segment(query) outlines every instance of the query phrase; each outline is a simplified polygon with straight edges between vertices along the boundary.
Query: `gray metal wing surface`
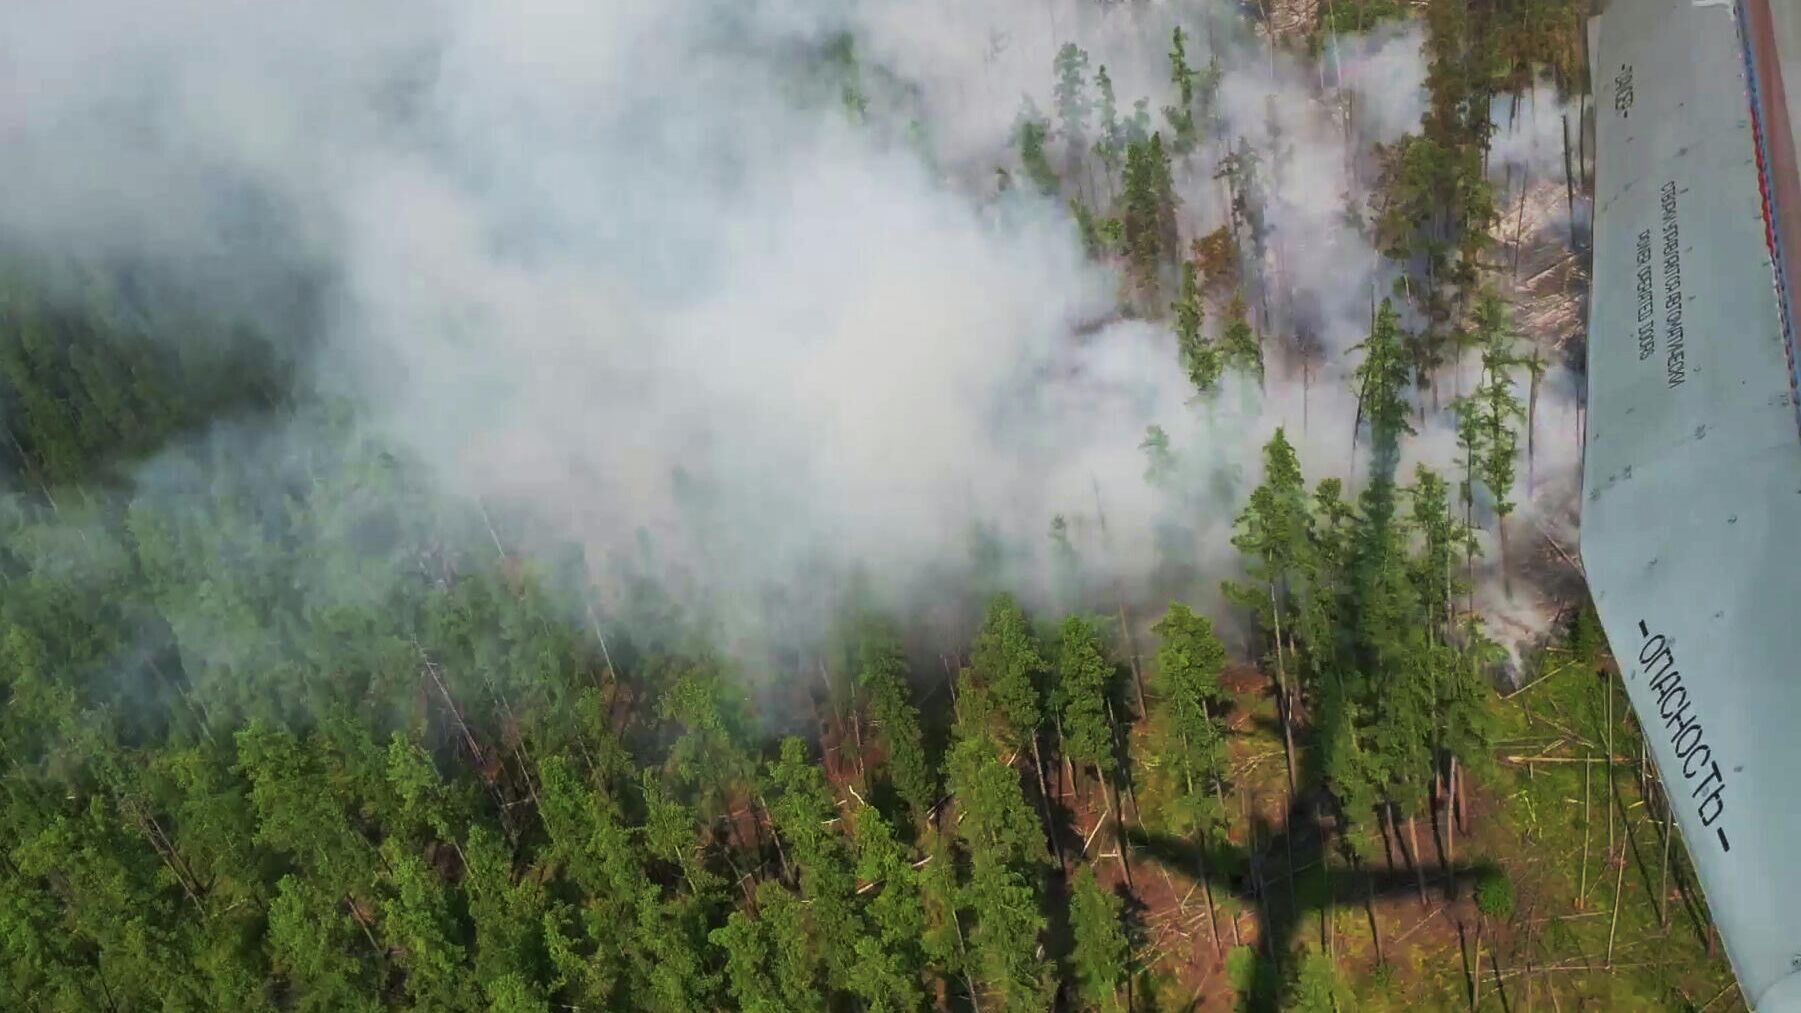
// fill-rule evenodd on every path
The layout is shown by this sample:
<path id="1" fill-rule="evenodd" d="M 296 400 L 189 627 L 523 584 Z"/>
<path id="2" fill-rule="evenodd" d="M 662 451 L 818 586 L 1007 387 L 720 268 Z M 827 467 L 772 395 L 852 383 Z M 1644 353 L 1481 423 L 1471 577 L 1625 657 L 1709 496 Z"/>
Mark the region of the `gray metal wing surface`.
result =
<path id="1" fill-rule="evenodd" d="M 1782 237 L 1801 211 L 1774 36 L 1797 15 L 1792 0 L 1613 0 L 1591 28 L 1597 170 L 1581 552 L 1596 604 L 1742 991 L 1757 1010 L 1801 1010 L 1801 875 L 1789 875 L 1801 855 L 1801 432 L 1798 426 Z"/>

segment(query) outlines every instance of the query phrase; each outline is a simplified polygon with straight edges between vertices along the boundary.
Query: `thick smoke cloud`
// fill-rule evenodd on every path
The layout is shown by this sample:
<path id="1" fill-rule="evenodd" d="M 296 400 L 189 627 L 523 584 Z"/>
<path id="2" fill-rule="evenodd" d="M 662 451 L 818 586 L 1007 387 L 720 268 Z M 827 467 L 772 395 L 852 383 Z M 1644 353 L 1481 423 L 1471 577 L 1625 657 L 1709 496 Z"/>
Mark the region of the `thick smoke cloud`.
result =
<path id="1" fill-rule="evenodd" d="M 1134 595 L 1208 597 L 1233 566 L 1227 536 L 1269 432 L 1287 425 L 1313 477 L 1347 470 L 1354 407 L 1347 355 L 1392 276 L 1343 212 L 1366 195 L 1367 147 L 1413 128 L 1423 102 L 1417 26 L 1339 39 L 1323 64 L 1267 45 L 1234 19 L 1190 22 L 1192 63 L 1219 58 L 1224 130 L 1181 179 L 1185 236 L 1201 235 L 1224 222 L 1224 192 L 1210 169 L 1231 144 L 1287 147 L 1268 182 L 1269 263 L 1294 310 L 1276 325 L 1306 332 L 1318 351 L 1306 366 L 1276 357 L 1265 392 L 1246 381 L 1194 404 L 1164 326 L 1115 318 L 1116 276 L 1083 258 L 1064 207 L 992 188 L 1024 97 L 1049 110 L 1052 55 L 1073 40 L 1114 75 L 1123 114 L 1142 96 L 1157 119 L 1170 94 L 1166 51 L 1179 11 L 1168 5 L 785 0 L 770 3 L 409 0 L 272 5 L 231 0 L 7 4 L 0 21 L 0 230 L 26 251 L 156 258 L 255 303 L 261 285 L 297 271 L 324 281 L 326 328 L 313 364 L 319 385 L 355 400 L 364 426 L 424 465 L 444 492 L 494 512 L 519 545 L 570 539 L 585 547 L 603 603 L 615 561 L 655 545 L 659 578 L 748 628 L 768 594 L 805 602 L 836 575 L 863 570 L 893 606 L 914 611 L 969 571 L 972 540 L 995 539 L 1023 588 L 1050 596 L 1049 524 L 1064 514 L 1092 588 L 1123 578 Z M 869 123 L 848 117 L 820 54 L 847 31 L 870 95 Z M 1147 484 L 1138 444 L 1150 424 L 1165 427 L 1181 463 L 1175 492 Z M 1424 433 L 1413 452 L 1442 467 L 1455 455 L 1444 434 Z"/>

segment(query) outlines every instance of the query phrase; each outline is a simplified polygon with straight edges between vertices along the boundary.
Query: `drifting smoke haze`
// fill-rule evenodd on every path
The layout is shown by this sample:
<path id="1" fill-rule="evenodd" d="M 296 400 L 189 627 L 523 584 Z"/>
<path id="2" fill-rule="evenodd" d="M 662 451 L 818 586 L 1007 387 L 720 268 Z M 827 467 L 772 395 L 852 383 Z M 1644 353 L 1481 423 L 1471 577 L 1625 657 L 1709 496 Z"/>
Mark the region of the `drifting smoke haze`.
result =
<path id="1" fill-rule="evenodd" d="M 779 599 L 797 630 L 825 620 L 835 580 L 860 571 L 890 607 L 949 629 L 965 624 L 947 590 L 968 582 L 977 533 L 1001 548 L 1010 584 L 1050 599 L 1049 524 L 1065 515 L 1090 593 L 1118 582 L 1145 603 L 1178 595 L 1210 601 L 1237 564 L 1228 538 L 1269 434 L 1286 425 L 1311 480 L 1352 471 L 1354 347 L 1397 274 L 1345 215 L 1368 200 L 1370 146 L 1416 129 L 1424 102 L 1418 25 L 1340 38 L 1320 62 L 1269 46 L 1241 25 L 1158 4 L 889 2 L 428 2 L 272 4 L 209 0 L 150 3 L 7 4 L 0 20 L 0 231 L 30 254 L 145 258 L 251 308 L 278 280 L 301 275 L 319 284 L 322 331 L 308 353 L 318 386 L 350 399 L 366 432 L 423 465 L 439 492 L 490 511 L 515 547 L 579 543 L 603 609 L 628 559 L 691 604 L 720 611 L 728 640 L 757 625 Z M 1009 145 L 1023 98 L 1049 113 L 1054 52 L 1073 41 L 1113 75 L 1122 116 L 1143 96 L 1159 126 L 1168 95 L 1168 35 L 1178 20 L 1192 33 L 1191 63 L 1220 60 L 1223 133 L 1176 170 L 1185 243 L 1226 221 L 1225 190 L 1212 171 L 1231 144 L 1278 152 L 1265 184 L 1272 341 L 1304 334 L 1308 362 L 1272 349 L 1267 389 L 1236 379 L 1210 400 L 1194 401 L 1166 324 L 1118 318 L 1116 274 L 1085 259 L 1066 209 L 1017 189 L 997 199 L 993 169 L 1017 164 Z M 1574 380 L 1554 371 L 1540 393 L 1539 499 L 1518 495 L 1528 520 L 1562 519 L 1575 487 Z M 869 100 L 868 123 L 852 122 L 820 55 L 842 32 L 851 35 Z M 1179 474 L 1167 489 L 1147 484 L 1139 444 L 1150 424 L 1167 429 Z M 1445 418 L 1407 442 L 1404 458 L 1450 471 L 1457 452 Z"/>

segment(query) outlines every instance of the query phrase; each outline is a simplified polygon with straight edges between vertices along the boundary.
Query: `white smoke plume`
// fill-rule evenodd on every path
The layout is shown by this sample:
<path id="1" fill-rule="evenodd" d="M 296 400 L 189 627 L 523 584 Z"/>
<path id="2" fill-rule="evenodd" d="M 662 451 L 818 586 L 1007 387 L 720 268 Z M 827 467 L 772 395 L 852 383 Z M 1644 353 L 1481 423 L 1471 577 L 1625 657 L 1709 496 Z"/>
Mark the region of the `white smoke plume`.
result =
<path id="1" fill-rule="evenodd" d="M 59 256 L 151 258 L 253 300 L 265 280 L 300 271 L 324 280 L 324 332 L 313 363 L 319 383 L 354 400 L 368 429 L 425 465 L 443 492 L 490 509 L 520 546 L 561 539 L 583 545 L 603 604 L 615 560 L 652 543 L 667 584 L 755 625 L 772 589 L 804 604 L 839 575 L 861 570 L 893 606 L 912 612 L 966 572 L 976 531 L 995 539 L 1024 590 L 1049 597 L 1048 527 L 1062 514 L 1094 588 L 1121 580 L 1134 596 L 1211 598 L 1235 565 L 1227 536 L 1273 428 L 1286 425 L 1312 479 L 1351 471 L 1354 410 L 1350 353 L 1393 274 L 1344 212 L 1368 198 L 1368 147 L 1414 128 L 1423 104 L 1419 28 L 1408 23 L 1337 41 L 1325 63 L 1257 36 L 1236 18 L 1162 4 L 788 0 L 733 5 L 712 0 L 404 0 L 273 5 L 237 0 L 28 0 L 0 8 L 0 228 L 16 248 Z M 1191 64 L 1220 60 L 1223 131 L 1180 174 L 1184 242 L 1222 225 L 1226 211 L 1213 168 L 1231 144 L 1285 152 L 1267 171 L 1268 272 L 1288 293 L 1272 316 L 1272 349 L 1302 329 L 1319 351 L 1306 367 L 1275 352 L 1266 389 L 1238 382 L 1208 402 L 1194 402 L 1164 324 L 1116 319 L 1114 272 L 1084 259 L 1067 210 L 1046 199 L 993 196 L 995 167 L 1018 168 L 1009 141 L 1024 98 L 1049 111 L 1056 49 L 1073 41 L 1112 73 L 1123 116 L 1140 97 L 1162 127 L 1171 28 L 1189 30 Z M 846 32 L 870 100 L 868 123 L 849 118 L 821 54 Z M 1175 493 L 1147 485 L 1139 444 L 1148 425 L 1163 426 L 1181 463 Z M 1455 454 L 1444 433 L 1423 432 L 1409 453 L 1447 470 Z"/>

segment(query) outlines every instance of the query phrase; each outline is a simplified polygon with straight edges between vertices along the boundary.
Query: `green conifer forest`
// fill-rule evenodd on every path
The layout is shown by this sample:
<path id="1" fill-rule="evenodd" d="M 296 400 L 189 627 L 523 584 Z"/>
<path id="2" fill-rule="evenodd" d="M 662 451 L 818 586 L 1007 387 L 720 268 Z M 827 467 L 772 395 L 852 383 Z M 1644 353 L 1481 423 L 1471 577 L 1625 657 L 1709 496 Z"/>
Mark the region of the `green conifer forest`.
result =
<path id="1" fill-rule="evenodd" d="M 606 152 L 631 196 L 559 201 L 554 224 L 505 217 L 474 251 L 422 232 L 409 260 L 372 245 L 384 283 L 404 290 L 443 258 L 502 258 L 489 309 L 405 318 L 453 344 L 504 329 L 508 355 L 630 420 L 610 431 L 549 411 L 546 427 L 574 445 L 646 442 L 671 498 L 638 515 L 629 473 L 588 503 L 492 491 L 541 464 L 516 445 L 453 474 L 382 414 L 420 362 L 331 371 L 344 319 L 376 317 L 365 261 L 314 259 L 343 223 L 269 230 L 297 245 L 271 288 L 220 295 L 233 263 L 0 234 L 0 1009 L 25 1011 L 1067 1011 L 1743 1009 L 1560 526 L 1580 391 L 1580 333 L 1544 308 L 1582 297 L 1584 151 L 1510 160 L 1510 117 L 1560 116 L 1578 147 L 1589 99 L 1581 4 L 1565 0 L 1175 4 L 1082 1 L 1002 11 L 1015 33 L 976 41 L 995 67 L 1033 53 L 1024 100 L 1001 71 L 958 94 L 989 111 L 985 145 L 960 142 L 896 39 L 848 15 L 681 3 L 697 51 L 768 49 L 767 91 L 895 175 L 889 191 L 826 172 L 773 190 L 748 167 L 795 134 L 754 131 L 757 100 L 694 67 L 664 70 L 746 126 L 741 138 L 652 103 L 628 111 L 645 150 Z M 830 291 L 912 236 L 901 217 L 816 261 L 778 241 L 825 188 L 877 209 L 909 185 L 966 210 L 943 249 L 1039 250 L 1099 292 L 1054 325 L 1074 361 L 1003 347 L 1009 401 L 1109 434 L 1100 463 L 1060 425 L 1007 429 L 1028 452 L 943 492 L 959 511 L 942 559 L 835 551 L 888 519 L 819 474 L 852 465 L 857 410 L 896 412 L 905 423 L 876 470 L 912 474 L 961 405 L 988 402 L 955 371 L 1035 301 L 976 291 L 967 329 L 940 343 L 912 274 L 880 278 L 881 310 L 846 309 Z M 738 461 L 743 444 L 655 443 L 684 414 L 646 397 L 678 354 L 725 362 L 718 373 L 675 373 L 726 421 L 761 395 L 810 421 L 807 366 L 898 375 L 929 359 L 941 400 L 851 405 L 795 438 L 804 453 Z M 803 344 L 825 327 L 879 328 L 894 357 L 839 354 L 826 336 L 768 380 L 745 321 L 692 296 L 727 284 L 686 230 L 762 264 L 801 256 L 813 284 L 768 313 Z M 607 190 L 556 157 L 513 162 L 541 99 L 520 86 L 457 179 L 470 193 Z M 736 519 L 741 469 L 808 503 L 847 500 L 816 543 Z M 403 132 L 460 64 L 427 39 L 371 102 L 373 122 Z M 633 357 L 543 354 L 561 312 L 637 286 L 583 325 L 607 334 L 680 318 Z M 1347 85 L 1346 67 L 1382 45 L 1417 67 L 1416 121 L 1379 131 L 1381 88 Z M 450 431 L 535 407 L 496 372 L 450 364 L 475 378 L 425 429 Z M 1113 430 L 1060 402 L 1059 372 L 1175 408 Z M 1055 459 L 1082 463 L 1057 496 L 985 497 L 981 478 Z M 675 150 L 711 188 L 691 206 L 624 168 Z M 578 77 L 608 40 L 545 32 L 529 50 Z M 598 281 L 568 266 L 595 233 L 630 250 L 630 272 Z M 336 139 L 328 107 L 267 131 Z M 406 203 L 384 188 L 364 210 L 407 233 Z M 1144 377 L 1098 351 L 1122 333 L 1143 348 Z M 407 143 L 454 150 L 458 109 Z M 777 210 L 742 221 L 707 203 L 722 193 Z M 600 516 L 607 546 L 543 517 Z M 484 22 L 479 63 L 519 40 Z M 303 187 L 332 187 L 328 142 Z M 1519 259 L 1560 270 L 1548 296 Z M 40 157 L 27 113 L 17 163 Z M 1310 177 L 1321 149 L 1343 186 Z M 929 509 L 898 483 L 904 517 Z M 29 219 L 0 199 L 0 227 Z"/>

